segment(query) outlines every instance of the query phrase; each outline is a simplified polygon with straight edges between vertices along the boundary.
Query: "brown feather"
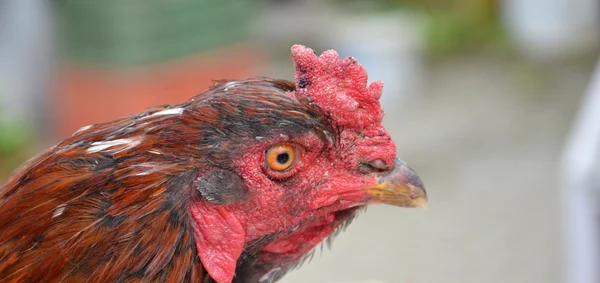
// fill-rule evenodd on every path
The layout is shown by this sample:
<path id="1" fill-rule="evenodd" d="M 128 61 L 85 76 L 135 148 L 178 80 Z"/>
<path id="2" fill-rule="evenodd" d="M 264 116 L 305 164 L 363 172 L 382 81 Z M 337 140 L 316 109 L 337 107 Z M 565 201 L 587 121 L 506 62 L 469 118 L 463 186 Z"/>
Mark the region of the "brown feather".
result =
<path id="1" fill-rule="evenodd" d="M 112 281 L 125 282 L 157 281 L 168 282 L 202 282 L 204 275 L 190 227 L 187 202 L 195 197 L 190 186 L 196 177 L 199 168 L 215 164 L 225 166 L 240 150 L 240 138 L 254 139 L 260 129 L 270 129 L 265 134 L 277 133 L 278 117 L 286 117 L 288 125 L 305 124 L 311 127 L 322 127 L 318 110 L 306 102 L 296 102 L 285 93 L 293 88 L 293 82 L 257 79 L 235 82 L 242 85 L 224 95 L 227 82 L 218 82 L 208 91 L 183 104 L 155 108 L 138 115 L 92 126 L 76 133 L 70 138 L 22 166 L 0 189 L 0 282 L 108 282 Z M 167 109 L 182 109 L 181 115 L 152 115 Z M 273 106 L 281 110 L 273 116 Z M 298 110 L 300 103 L 305 109 Z"/>

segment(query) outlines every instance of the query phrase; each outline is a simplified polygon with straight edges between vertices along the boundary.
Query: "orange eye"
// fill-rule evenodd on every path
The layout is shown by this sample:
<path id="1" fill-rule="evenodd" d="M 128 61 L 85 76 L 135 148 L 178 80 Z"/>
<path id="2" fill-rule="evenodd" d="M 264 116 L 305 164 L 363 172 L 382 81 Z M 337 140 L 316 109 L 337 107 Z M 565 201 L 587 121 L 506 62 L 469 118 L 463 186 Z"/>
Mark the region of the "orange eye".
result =
<path id="1" fill-rule="evenodd" d="M 273 146 L 266 151 L 266 165 L 271 169 L 275 171 L 284 171 L 292 167 L 296 162 L 296 151 L 294 147 L 289 145 L 277 145 Z"/>

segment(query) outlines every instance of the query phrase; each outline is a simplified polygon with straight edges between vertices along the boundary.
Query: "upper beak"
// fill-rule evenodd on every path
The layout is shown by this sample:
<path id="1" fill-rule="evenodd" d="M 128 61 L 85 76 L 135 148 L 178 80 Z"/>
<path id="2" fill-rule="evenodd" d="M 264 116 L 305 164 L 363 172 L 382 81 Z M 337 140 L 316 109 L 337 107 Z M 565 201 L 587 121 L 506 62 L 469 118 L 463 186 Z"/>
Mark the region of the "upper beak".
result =
<path id="1" fill-rule="evenodd" d="M 411 167 L 401 160 L 396 157 L 394 169 L 388 173 L 379 177 L 377 185 L 367 189 L 367 192 L 371 198 L 369 203 L 382 203 L 405 207 L 426 207 L 428 200 L 426 191 L 422 182 L 418 175 Z"/>

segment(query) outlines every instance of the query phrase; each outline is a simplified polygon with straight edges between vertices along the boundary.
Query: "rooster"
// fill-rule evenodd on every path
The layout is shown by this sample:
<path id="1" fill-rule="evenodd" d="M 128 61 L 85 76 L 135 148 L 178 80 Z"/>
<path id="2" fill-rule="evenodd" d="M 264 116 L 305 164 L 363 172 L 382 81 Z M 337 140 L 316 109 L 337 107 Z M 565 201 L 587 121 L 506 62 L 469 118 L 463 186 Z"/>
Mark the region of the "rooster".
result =
<path id="1" fill-rule="evenodd" d="M 0 189 L 0 282 L 7 282 L 273 282 L 301 263 L 320 242 L 335 235 L 349 223 L 360 209 L 369 204 L 382 203 L 405 207 L 421 207 L 427 204 L 427 195 L 421 180 L 408 165 L 396 158 L 395 144 L 382 124 L 383 112 L 379 100 L 383 85 L 380 81 L 367 85 L 367 72 L 352 58 L 340 59 L 335 51 L 329 50 L 318 56 L 309 48 L 297 45 L 291 48 L 295 67 L 295 82 L 266 78 L 226 81 L 218 81 L 206 91 L 181 104 L 158 107 L 133 116 L 81 128 L 71 137 L 26 163 Z"/>

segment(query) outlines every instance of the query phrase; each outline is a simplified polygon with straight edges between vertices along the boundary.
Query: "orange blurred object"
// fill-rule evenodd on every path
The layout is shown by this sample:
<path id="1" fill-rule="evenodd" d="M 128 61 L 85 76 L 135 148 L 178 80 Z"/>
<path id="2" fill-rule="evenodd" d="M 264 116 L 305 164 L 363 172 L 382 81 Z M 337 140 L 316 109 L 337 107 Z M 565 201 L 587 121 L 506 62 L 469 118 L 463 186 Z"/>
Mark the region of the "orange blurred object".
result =
<path id="1" fill-rule="evenodd" d="M 186 57 L 168 62 L 141 68 L 123 69 L 105 69 L 67 64 L 61 69 L 57 86 L 52 103 L 55 110 L 53 115 L 57 138 L 62 139 L 69 136 L 82 126 L 107 121 L 142 111 L 152 106 L 182 102 L 205 90 L 215 79 L 236 79 L 258 75 L 265 64 L 264 59 L 258 51 L 247 44 L 236 44 L 231 46 Z"/>

